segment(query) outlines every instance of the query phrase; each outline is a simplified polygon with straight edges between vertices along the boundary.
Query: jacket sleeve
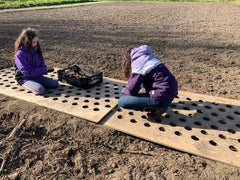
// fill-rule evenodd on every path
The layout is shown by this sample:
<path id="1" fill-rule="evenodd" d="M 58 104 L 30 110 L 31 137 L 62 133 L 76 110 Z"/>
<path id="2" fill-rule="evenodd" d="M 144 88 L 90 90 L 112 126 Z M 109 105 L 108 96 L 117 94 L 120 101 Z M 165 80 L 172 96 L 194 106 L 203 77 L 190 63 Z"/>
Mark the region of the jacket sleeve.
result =
<path id="1" fill-rule="evenodd" d="M 41 76 L 47 73 L 47 68 L 45 64 L 41 67 L 35 67 L 31 66 L 27 59 L 27 55 L 25 51 L 19 50 L 16 55 L 15 63 L 17 67 L 20 71 L 20 72 L 24 74 L 24 76 L 29 77 L 36 77 Z"/>
<path id="2" fill-rule="evenodd" d="M 44 60 L 41 60 L 41 63 L 39 67 L 46 67 L 47 68 L 46 64 L 45 64 Z M 39 56 L 39 58 L 40 58 L 40 57 Z"/>
<path id="3" fill-rule="evenodd" d="M 127 95 L 136 96 L 141 88 L 141 85 L 143 81 L 143 77 L 144 77 L 143 75 L 139 74 L 132 73 L 128 81 L 128 84 L 124 90 L 124 95 Z"/>

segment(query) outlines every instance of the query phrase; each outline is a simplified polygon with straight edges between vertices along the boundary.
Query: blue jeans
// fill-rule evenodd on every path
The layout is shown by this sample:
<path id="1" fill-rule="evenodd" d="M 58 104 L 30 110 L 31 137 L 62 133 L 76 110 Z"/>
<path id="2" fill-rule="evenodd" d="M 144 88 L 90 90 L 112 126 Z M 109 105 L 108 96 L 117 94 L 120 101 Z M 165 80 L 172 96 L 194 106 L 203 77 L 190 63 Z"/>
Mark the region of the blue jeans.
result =
<path id="1" fill-rule="evenodd" d="M 54 79 L 43 76 L 40 77 L 33 80 L 29 80 L 25 82 L 22 86 L 27 89 L 31 91 L 35 94 L 43 94 L 45 92 L 45 88 L 57 88 L 58 86 L 58 80 L 54 80 Z"/>
<path id="2" fill-rule="evenodd" d="M 139 94 L 136 96 L 129 96 L 125 95 L 121 97 L 120 98 L 118 102 L 119 107 L 121 107 L 127 109 L 131 109 L 135 110 L 144 111 L 145 108 L 152 109 L 162 109 L 168 108 L 171 104 L 174 98 L 166 100 L 160 100 L 158 101 L 151 98 L 148 94 L 144 93 L 143 94 Z"/>

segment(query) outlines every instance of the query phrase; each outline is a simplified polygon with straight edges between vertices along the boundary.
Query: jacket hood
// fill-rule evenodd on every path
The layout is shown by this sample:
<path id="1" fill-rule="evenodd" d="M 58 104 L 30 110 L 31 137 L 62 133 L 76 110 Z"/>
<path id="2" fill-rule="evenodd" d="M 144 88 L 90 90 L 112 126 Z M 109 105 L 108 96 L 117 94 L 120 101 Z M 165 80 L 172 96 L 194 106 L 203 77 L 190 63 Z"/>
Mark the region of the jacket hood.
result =
<path id="1" fill-rule="evenodd" d="M 152 51 L 150 46 L 146 45 L 142 45 L 142 46 L 135 48 L 131 50 L 131 56 L 132 62 L 137 59 L 141 56 L 148 56 L 152 54 Z"/>
<path id="2" fill-rule="evenodd" d="M 149 60 L 156 59 L 156 58 L 152 53 L 151 47 L 147 45 L 142 45 L 142 46 L 135 48 L 131 50 L 131 55 L 130 53 L 131 58 L 132 68 L 137 67 L 135 66 L 141 67 Z"/>

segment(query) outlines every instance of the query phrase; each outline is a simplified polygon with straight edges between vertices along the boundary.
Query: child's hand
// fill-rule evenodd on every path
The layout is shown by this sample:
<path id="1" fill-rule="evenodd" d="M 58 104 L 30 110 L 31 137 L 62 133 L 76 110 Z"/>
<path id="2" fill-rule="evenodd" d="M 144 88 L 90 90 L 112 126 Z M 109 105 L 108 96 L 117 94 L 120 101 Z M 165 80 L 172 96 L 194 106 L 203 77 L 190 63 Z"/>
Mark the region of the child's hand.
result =
<path id="1" fill-rule="evenodd" d="M 139 92 L 140 93 L 146 93 L 146 91 L 143 85 L 142 83 L 141 88 Z"/>
<path id="2" fill-rule="evenodd" d="M 52 67 L 47 67 L 47 72 L 53 72 L 54 70 L 54 68 Z"/>

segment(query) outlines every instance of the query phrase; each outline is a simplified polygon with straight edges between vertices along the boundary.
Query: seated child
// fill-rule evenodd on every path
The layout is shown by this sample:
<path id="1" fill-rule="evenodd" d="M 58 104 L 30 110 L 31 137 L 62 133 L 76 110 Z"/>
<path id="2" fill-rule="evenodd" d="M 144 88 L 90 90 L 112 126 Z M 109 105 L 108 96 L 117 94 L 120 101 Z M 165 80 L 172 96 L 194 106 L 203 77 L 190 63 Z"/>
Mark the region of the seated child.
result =
<path id="1" fill-rule="evenodd" d="M 36 33 L 35 33 L 33 29 L 27 28 L 29 29 L 24 29 L 15 42 L 15 79 L 17 80 L 18 84 L 31 91 L 35 94 L 42 94 L 45 92 L 45 88 L 54 88 L 58 87 L 58 81 L 51 78 L 50 78 L 43 76 L 49 72 L 54 70 L 53 67 L 47 67 L 44 62 L 42 52 L 38 41 L 38 37 Z"/>

